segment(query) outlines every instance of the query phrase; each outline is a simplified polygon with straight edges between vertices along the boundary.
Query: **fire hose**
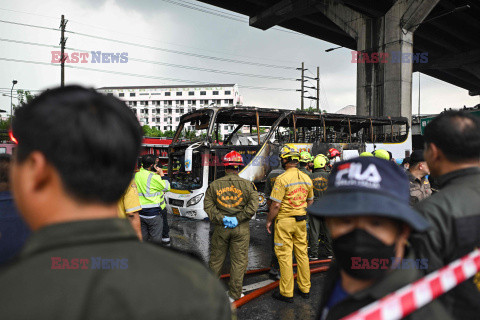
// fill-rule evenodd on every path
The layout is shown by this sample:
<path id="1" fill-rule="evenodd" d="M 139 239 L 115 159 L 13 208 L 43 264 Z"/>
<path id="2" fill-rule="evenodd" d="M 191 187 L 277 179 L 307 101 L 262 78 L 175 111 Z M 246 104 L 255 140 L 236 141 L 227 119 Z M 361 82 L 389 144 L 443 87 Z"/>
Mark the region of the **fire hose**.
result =
<path id="1" fill-rule="evenodd" d="M 258 297 L 274 289 L 279 286 L 279 280 L 278 280 L 274 282 L 256 290 L 252 292 L 233 302 L 232 305 L 236 308 L 237 308 Z M 328 270 L 329 266 L 322 266 L 310 270 L 311 275 L 312 274 L 322 272 Z M 294 273 L 294 278 L 296 278 L 298 273 Z M 314 261 L 315 262 L 319 263 L 320 262 Z"/>
<path id="2" fill-rule="evenodd" d="M 271 268 L 263 268 L 259 269 L 247 270 L 245 274 L 247 274 L 247 275 L 259 273 L 266 272 L 270 271 Z M 331 262 L 331 259 L 325 259 L 327 260 L 322 260 L 310 261 L 309 264 L 312 265 L 318 264 L 327 263 Z M 224 274 L 220 276 L 220 279 L 230 278 L 230 274 Z M 293 264 L 293 267 L 296 267 L 297 265 L 298 264 Z"/>

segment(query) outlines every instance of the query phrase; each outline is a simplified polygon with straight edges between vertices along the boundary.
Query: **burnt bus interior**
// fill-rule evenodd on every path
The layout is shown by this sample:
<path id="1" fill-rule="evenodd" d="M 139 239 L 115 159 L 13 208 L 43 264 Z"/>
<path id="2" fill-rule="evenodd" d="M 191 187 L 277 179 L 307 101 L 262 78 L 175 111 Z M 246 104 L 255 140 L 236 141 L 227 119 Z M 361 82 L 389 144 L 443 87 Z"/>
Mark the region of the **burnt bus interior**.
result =
<path id="1" fill-rule="evenodd" d="M 278 109 L 267 109 L 252 107 L 227 107 L 223 108 L 212 108 L 199 110 L 182 116 L 180 124 L 170 147 L 169 175 L 174 189 L 199 189 L 202 185 L 204 166 L 209 166 L 208 183 L 225 175 L 221 160 L 226 153 L 235 150 L 241 153 L 246 166 L 253 159 L 255 155 L 265 143 L 271 144 L 271 150 L 278 150 L 280 146 L 286 143 L 313 143 L 313 150 L 328 150 L 329 147 L 344 144 L 344 149 L 359 149 L 367 143 L 393 143 L 402 142 L 407 139 L 409 129 L 407 118 L 352 116 L 348 115 L 312 113 Z M 193 154 L 192 171 L 186 173 L 184 164 L 186 147 L 195 146 Z M 189 125 L 195 128 L 196 137 L 187 141 L 183 136 L 184 128 Z M 225 125 L 233 125 L 234 130 L 222 137 L 220 128 Z M 248 128 L 245 134 L 244 127 Z"/>

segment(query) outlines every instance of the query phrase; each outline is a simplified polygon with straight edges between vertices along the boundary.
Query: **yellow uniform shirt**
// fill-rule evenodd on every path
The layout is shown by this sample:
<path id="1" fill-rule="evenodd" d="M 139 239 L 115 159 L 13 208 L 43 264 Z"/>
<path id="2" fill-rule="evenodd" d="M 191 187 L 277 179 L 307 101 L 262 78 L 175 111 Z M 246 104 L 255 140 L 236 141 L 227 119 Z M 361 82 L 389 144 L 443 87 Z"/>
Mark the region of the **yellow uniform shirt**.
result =
<path id="1" fill-rule="evenodd" d="M 138 194 L 137 187 L 134 180 L 132 180 L 127 189 L 125 193 L 122 197 L 118 203 L 118 210 L 120 218 L 126 218 L 126 214 L 135 212 L 141 210 L 141 207 Z"/>
<path id="2" fill-rule="evenodd" d="M 270 197 L 271 200 L 281 203 L 277 218 L 282 218 L 292 216 L 297 216 L 306 215 L 307 200 L 313 200 L 314 198 L 313 186 L 312 181 L 308 175 L 295 168 L 290 168 L 284 173 L 277 177 Z"/>

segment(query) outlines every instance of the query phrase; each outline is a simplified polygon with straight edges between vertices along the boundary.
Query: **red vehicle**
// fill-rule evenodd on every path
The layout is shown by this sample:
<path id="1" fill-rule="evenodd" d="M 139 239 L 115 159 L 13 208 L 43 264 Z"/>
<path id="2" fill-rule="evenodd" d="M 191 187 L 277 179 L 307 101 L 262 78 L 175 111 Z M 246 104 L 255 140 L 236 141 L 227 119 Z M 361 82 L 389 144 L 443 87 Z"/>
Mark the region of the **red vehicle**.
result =
<path id="1" fill-rule="evenodd" d="M 152 154 L 160 158 L 160 162 L 162 166 L 168 166 L 168 148 L 172 141 L 172 139 L 161 137 L 143 137 L 142 142 L 142 146 L 141 155 Z"/>

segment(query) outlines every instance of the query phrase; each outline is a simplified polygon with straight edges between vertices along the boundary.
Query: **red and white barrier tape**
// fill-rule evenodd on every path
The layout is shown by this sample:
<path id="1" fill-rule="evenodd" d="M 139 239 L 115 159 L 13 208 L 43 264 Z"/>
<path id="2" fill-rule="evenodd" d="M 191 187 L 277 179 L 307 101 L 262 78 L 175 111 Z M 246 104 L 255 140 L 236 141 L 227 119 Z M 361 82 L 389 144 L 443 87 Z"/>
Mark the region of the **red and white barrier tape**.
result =
<path id="1" fill-rule="evenodd" d="M 439 270 L 430 274 L 423 278 L 396 291 L 377 301 L 368 305 L 344 318 L 341 320 L 392 320 L 401 319 L 416 310 L 422 307 L 453 288 L 464 281 L 472 277 L 480 271 L 480 250 L 477 249 L 469 254 L 453 262 Z"/>

